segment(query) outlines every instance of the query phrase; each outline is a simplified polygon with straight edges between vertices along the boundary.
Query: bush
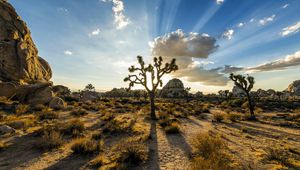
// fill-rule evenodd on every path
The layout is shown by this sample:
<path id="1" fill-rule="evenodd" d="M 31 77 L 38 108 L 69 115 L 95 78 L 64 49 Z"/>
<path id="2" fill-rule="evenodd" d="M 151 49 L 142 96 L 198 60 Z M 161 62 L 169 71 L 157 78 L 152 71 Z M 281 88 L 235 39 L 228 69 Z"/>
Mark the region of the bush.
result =
<path id="1" fill-rule="evenodd" d="M 70 112 L 70 114 L 74 116 L 80 117 L 81 116 L 87 115 L 89 113 L 84 109 L 77 109 Z"/>
<path id="2" fill-rule="evenodd" d="M 178 124 L 179 123 L 172 122 L 174 123 L 172 123 L 164 128 L 166 133 L 173 134 L 175 134 L 180 132 L 180 128 Z"/>
<path id="3" fill-rule="evenodd" d="M 274 146 L 276 147 L 270 147 L 265 150 L 266 151 L 266 155 L 265 160 L 269 161 L 273 161 L 273 160 L 278 162 L 284 165 L 288 165 L 287 166 L 290 164 L 288 158 L 289 160 L 290 154 L 286 149 L 285 151 L 285 149 L 278 146 Z"/>
<path id="4" fill-rule="evenodd" d="M 59 147 L 63 144 L 63 140 L 61 134 L 59 132 L 52 130 L 48 131 L 44 131 L 44 133 L 38 143 L 39 148 L 49 150 L 54 149 Z"/>
<path id="5" fill-rule="evenodd" d="M 224 114 L 222 113 L 214 113 L 213 116 L 214 120 L 218 122 L 220 122 L 224 120 Z"/>
<path id="6" fill-rule="evenodd" d="M 58 119 L 59 115 L 58 117 L 58 113 L 55 112 L 50 109 L 44 109 L 43 111 L 38 113 L 38 119 L 42 121 L 43 120 L 49 120 Z"/>
<path id="7" fill-rule="evenodd" d="M 254 121 L 256 121 L 257 120 L 255 116 L 254 118 L 250 113 L 247 113 L 243 115 L 243 120 Z"/>
<path id="8" fill-rule="evenodd" d="M 235 122 L 241 119 L 241 115 L 237 113 L 230 113 L 226 115 L 228 120 L 233 121 L 231 122 Z"/>
<path id="9" fill-rule="evenodd" d="M 64 135 L 70 135 L 74 137 L 81 136 L 84 130 L 85 130 L 84 123 L 77 119 L 75 119 L 70 121 L 65 124 L 64 125 L 61 130 Z"/>
<path id="10" fill-rule="evenodd" d="M 19 115 L 27 113 L 30 107 L 28 105 L 21 104 L 17 105 L 17 106 L 15 110 L 15 113 Z"/>
<path id="11" fill-rule="evenodd" d="M 32 107 L 34 108 L 31 108 L 35 111 L 43 111 L 46 107 L 46 106 L 42 104 L 38 104 Z"/>
<path id="12" fill-rule="evenodd" d="M 103 141 L 98 142 L 94 140 L 92 140 L 85 138 L 78 138 L 80 139 L 76 139 L 72 145 L 71 148 L 72 149 L 74 153 L 79 154 L 91 154 L 101 150 L 103 145 Z"/>
<path id="13" fill-rule="evenodd" d="M 195 157 L 193 158 L 191 166 L 191 169 L 195 170 L 212 169 L 221 169 L 228 170 L 233 168 L 230 165 L 231 160 L 229 156 L 230 155 L 225 154 L 224 150 L 226 149 L 226 144 L 219 138 L 221 137 L 212 137 L 210 136 L 206 133 L 201 133 L 197 135 L 196 135 L 192 142 L 193 142 L 194 152 Z"/>
<path id="14" fill-rule="evenodd" d="M 100 132 L 97 132 L 93 134 L 92 135 L 92 139 L 97 140 L 99 140 L 103 138 L 103 134 L 102 131 L 98 131 Z"/>
<path id="15" fill-rule="evenodd" d="M 0 141 L 0 151 L 4 150 L 7 146 L 6 144 Z"/>
<path id="16" fill-rule="evenodd" d="M 138 165 L 143 162 L 147 161 L 149 152 L 148 147 L 144 144 L 140 142 L 127 140 L 128 141 L 122 141 L 116 145 L 114 146 L 113 151 L 119 154 L 117 155 L 116 156 L 116 162 L 120 164 L 126 166 L 124 167 L 129 167 L 133 165 Z"/>

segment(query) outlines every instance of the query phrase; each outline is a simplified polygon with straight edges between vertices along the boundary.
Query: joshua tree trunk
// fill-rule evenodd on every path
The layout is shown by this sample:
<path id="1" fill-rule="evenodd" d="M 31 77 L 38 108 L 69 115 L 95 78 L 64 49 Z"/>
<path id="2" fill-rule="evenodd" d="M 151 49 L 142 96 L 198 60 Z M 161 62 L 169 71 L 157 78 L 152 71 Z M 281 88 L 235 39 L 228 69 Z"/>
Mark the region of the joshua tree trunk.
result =
<path id="1" fill-rule="evenodd" d="M 251 118 L 254 118 L 255 120 L 254 109 L 254 108 L 251 97 L 249 93 L 247 93 L 246 92 L 248 101 L 250 113 L 251 114 Z"/>
<path id="2" fill-rule="evenodd" d="M 151 113 L 150 116 L 151 114 L 151 119 L 155 120 L 156 119 L 155 110 L 155 96 L 154 92 L 150 92 L 150 96 L 149 94 L 150 100 Z"/>

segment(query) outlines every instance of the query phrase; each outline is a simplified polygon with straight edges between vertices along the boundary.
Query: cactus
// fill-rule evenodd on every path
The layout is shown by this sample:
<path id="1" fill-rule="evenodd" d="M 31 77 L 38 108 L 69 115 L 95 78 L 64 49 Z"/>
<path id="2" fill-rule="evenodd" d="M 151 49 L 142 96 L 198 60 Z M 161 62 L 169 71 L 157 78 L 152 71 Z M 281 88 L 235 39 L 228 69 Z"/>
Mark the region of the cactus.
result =
<path id="1" fill-rule="evenodd" d="M 145 89 L 147 92 L 150 99 L 151 109 L 151 117 L 152 119 L 156 119 L 155 110 L 155 94 L 158 87 L 158 86 L 162 86 L 162 77 L 166 74 L 168 74 L 174 71 L 178 70 L 178 66 L 176 64 L 176 59 L 172 59 L 170 63 L 165 63 L 164 67 L 163 65 L 163 61 L 162 57 L 154 57 L 154 65 L 150 64 L 146 67 L 144 62 L 142 56 L 137 56 L 137 59 L 140 67 L 138 67 L 132 66 L 128 69 L 131 74 L 124 78 L 124 82 L 129 82 L 129 86 L 128 90 L 130 90 L 136 84 L 142 85 Z M 148 81 L 150 81 L 152 88 L 149 87 L 149 85 Z M 150 75 L 150 80 L 147 74 L 148 72 Z"/>
<path id="2" fill-rule="evenodd" d="M 247 77 L 240 75 L 235 75 L 232 73 L 231 73 L 229 78 L 233 81 L 236 86 L 243 90 L 246 94 L 248 101 L 249 110 L 251 115 L 251 119 L 256 119 L 254 113 L 254 105 L 251 97 L 250 92 L 252 89 L 254 85 L 255 81 L 254 82 L 254 77 L 247 75 Z"/>

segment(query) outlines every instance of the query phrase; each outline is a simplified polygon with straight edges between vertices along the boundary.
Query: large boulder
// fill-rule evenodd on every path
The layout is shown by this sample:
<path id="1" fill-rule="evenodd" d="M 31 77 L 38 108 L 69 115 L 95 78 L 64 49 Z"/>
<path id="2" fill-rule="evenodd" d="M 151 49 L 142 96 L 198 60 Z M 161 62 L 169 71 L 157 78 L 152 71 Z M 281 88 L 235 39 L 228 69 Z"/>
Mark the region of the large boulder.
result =
<path id="1" fill-rule="evenodd" d="M 61 85 L 56 85 L 52 87 L 54 93 L 58 96 L 64 97 L 65 96 L 70 96 L 71 94 L 71 92 L 69 88 L 65 86 Z"/>
<path id="2" fill-rule="evenodd" d="M 64 100 L 59 97 L 55 97 L 50 101 L 49 106 L 49 107 L 53 109 L 58 109 L 56 110 L 60 109 L 64 109 L 66 106 L 65 102 L 64 101 Z"/>
<path id="3" fill-rule="evenodd" d="M 232 93 L 234 97 L 242 97 L 246 96 L 246 93 L 242 90 L 244 89 L 239 88 L 241 87 L 235 86 L 234 86 L 232 90 Z"/>
<path id="4" fill-rule="evenodd" d="M 166 98 L 181 98 L 185 96 L 186 94 L 186 90 L 185 92 L 184 86 L 181 80 L 175 78 L 175 79 L 170 80 L 163 88 L 160 93 L 160 96 Z"/>
<path id="5" fill-rule="evenodd" d="M 80 100 L 83 101 L 98 101 L 96 100 L 100 99 L 100 94 L 98 92 L 92 91 L 82 91 L 81 93 Z"/>
<path id="6" fill-rule="evenodd" d="M 3 96 L 7 98 L 7 99 L 11 99 L 15 94 L 16 96 L 16 93 L 17 89 L 15 84 L 8 82 L 0 82 L 0 96 Z"/>
<path id="7" fill-rule="evenodd" d="M 38 56 L 38 51 L 31 37 L 31 34 L 25 23 L 20 18 L 13 7 L 9 3 L 5 1 L 1 0 L 0 3 L 0 68 L 0 80 L 4 82 L 15 82 L 21 84 L 32 84 L 36 82 L 48 82 L 52 75 L 51 69 L 49 65 L 45 60 Z"/>
<path id="8" fill-rule="evenodd" d="M 300 80 L 297 80 L 295 81 L 289 85 L 287 89 L 285 91 L 291 94 L 295 95 L 300 96 Z"/>

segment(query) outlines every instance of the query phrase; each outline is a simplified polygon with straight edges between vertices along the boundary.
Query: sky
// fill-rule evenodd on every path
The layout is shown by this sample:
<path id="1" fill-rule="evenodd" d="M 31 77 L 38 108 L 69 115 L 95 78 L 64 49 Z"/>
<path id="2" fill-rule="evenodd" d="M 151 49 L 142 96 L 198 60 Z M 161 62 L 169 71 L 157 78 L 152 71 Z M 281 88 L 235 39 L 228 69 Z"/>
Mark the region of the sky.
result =
<path id="1" fill-rule="evenodd" d="M 180 78 L 186 87 L 191 87 L 192 92 L 201 91 L 205 93 L 211 93 L 223 89 L 232 89 L 233 84 L 228 78 L 229 73 L 242 74 L 248 74 L 255 77 L 255 88 L 283 90 L 292 82 L 300 78 L 300 0 L 294 0 L 144 0 L 34 0 L 9 0 L 23 20 L 27 23 L 35 43 L 39 50 L 39 55 L 48 61 L 51 66 L 53 73 L 52 81 L 56 84 L 61 84 L 67 86 L 73 90 L 82 89 L 90 82 L 100 91 L 114 88 L 127 87 L 127 85 L 123 80 L 128 74 L 128 67 L 137 63 L 136 56 L 141 55 L 147 63 L 152 61 L 153 56 L 162 56 L 166 62 L 176 57 L 179 70 L 163 78 L 164 85 L 172 78 Z"/>

